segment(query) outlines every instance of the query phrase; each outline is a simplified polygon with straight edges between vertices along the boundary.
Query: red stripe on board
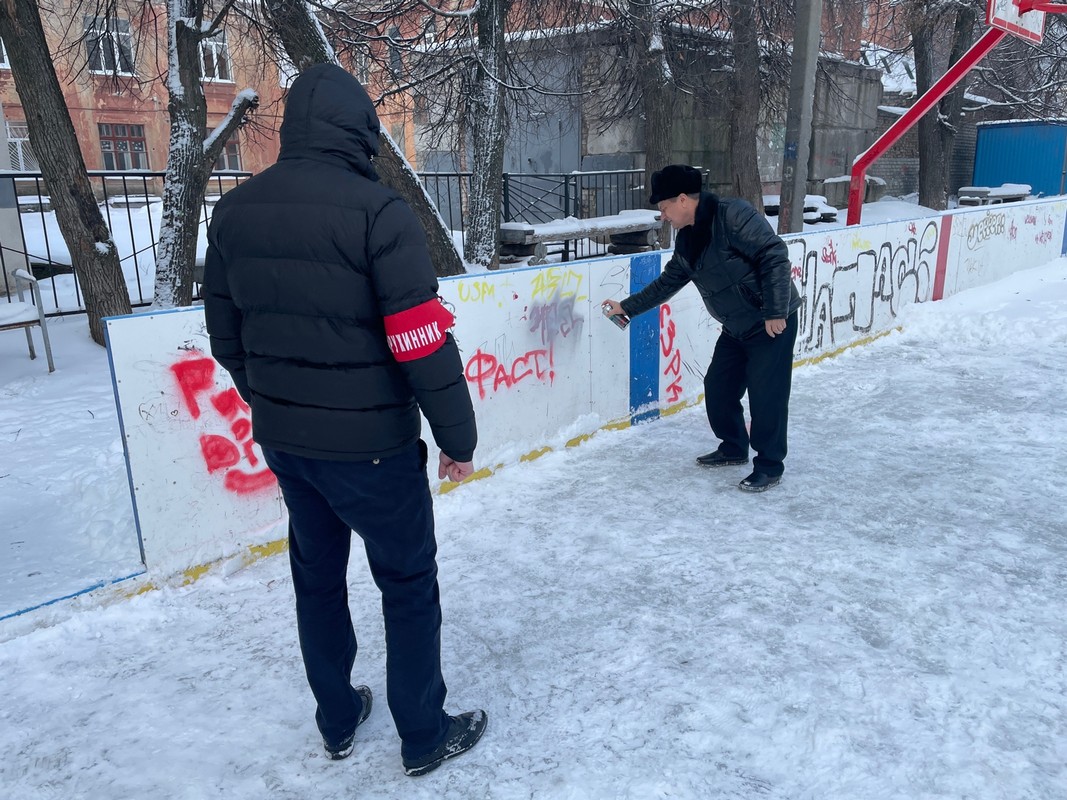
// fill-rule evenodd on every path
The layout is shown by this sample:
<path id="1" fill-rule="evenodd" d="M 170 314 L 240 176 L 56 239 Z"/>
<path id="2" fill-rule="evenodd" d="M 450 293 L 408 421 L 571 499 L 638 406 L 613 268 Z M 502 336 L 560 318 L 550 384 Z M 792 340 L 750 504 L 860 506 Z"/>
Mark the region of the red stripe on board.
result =
<path id="1" fill-rule="evenodd" d="M 947 261 L 952 225 L 953 215 L 942 215 L 942 222 L 938 249 L 932 300 L 937 301 L 943 299 L 947 267 Z"/>

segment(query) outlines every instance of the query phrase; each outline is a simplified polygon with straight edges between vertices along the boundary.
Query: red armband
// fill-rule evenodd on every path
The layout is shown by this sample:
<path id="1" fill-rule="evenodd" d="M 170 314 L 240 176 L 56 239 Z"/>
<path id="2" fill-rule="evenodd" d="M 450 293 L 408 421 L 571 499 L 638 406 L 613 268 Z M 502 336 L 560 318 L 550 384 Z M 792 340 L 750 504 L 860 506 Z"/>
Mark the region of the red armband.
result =
<path id="1" fill-rule="evenodd" d="M 389 347 L 397 361 L 401 362 L 413 360 L 427 356 L 439 349 L 445 343 L 445 332 L 454 324 L 455 318 L 442 304 L 437 298 L 401 312 L 384 317 L 385 330 Z"/>

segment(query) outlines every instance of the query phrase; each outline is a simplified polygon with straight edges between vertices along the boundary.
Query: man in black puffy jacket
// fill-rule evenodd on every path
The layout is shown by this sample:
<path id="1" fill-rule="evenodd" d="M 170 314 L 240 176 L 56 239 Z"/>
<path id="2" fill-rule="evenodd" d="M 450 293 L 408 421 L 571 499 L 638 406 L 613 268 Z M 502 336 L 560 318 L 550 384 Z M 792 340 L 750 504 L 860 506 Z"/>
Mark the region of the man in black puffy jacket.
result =
<path id="1" fill-rule="evenodd" d="M 674 253 L 659 277 L 638 293 L 619 302 L 607 299 L 604 304 L 612 315 L 638 315 L 666 301 L 692 280 L 710 313 L 723 326 L 705 380 L 705 404 L 712 431 L 721 442 L 715 451 L 696 458 L 699 464 L 710 467 L 747 464 L 750 444 L 755 451 L 752 473 L 738 484 L 743 491 L 760 492 L 780 483 L 787 449 L 787 425 L 792 363 L 801 299 L 792 280 L 787 247 L 751 205 L 742 199 L 725 199 L 701 190 L 701 174 L 689 165 L 670 165 L 653 174 L 650 204 L 657 205 L 663 217 L 678 231 Z M 747 389 L 751 416 L 751 433 L 746 428 L 741 401 Z"/>
<path id="2" fill-rule="evenodd" d="M 278 163 L 226 194 L 217 205 L 209 228 L 203 299 L 212 352 L 251 408 L 254 436 L 279 482 L 289 513 L 289 547 L 300 642 L 308 681 L 317 702 L 316 719 L 328 757 L 339 759 L 352 753 L 356 729 L 371 711 L 371 689 L 350 684 L 357 645 L 347 600 L 347 569 L 352 529 L 362 538 L 373 578 L 381 591 L 386 634 L 388 703 L 402 742 L 402 762 L 408 775 L 420 775 L 475 745 L 484 730 L 487 716 L 481 710 L 449 717 L 443 710 L 446 689 L 440 667 L 440 610 L 432 504 L 426 472 L 427 447 L 420 438 L 420 408 L 441 451 L 438 477 L 459 481 L 472 474 L 477 427 L 459 353 L 448 329 L 454 321 L 437 296 L 438 285 L 422 230 L 410 208 L 395 192 L 379 183 L 370 160 L 377 152 L 379 124 L 373 105 L 357 80 L 337 66 L 320 64 L 303 71 L 289 90 L 280 134 L 281 146 Z"/>

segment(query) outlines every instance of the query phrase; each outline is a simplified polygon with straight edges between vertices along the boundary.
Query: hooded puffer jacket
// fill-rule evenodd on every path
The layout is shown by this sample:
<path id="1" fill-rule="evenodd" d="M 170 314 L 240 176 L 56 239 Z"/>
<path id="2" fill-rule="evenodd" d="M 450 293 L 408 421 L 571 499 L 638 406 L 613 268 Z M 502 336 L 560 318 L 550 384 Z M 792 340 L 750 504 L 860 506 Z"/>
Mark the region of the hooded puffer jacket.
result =
<path id="1" fill-rule="evenodd" d="M 284 111 L 279 162 L 224 195 L 215 208 L 209 229 L 204 284 L 204 305 L 212 354 L 230 373 L 240 394 L 251 405 L 254 439 L 263 446 L 307 457 L 340 460 L 365 460 L 397 453 L 419 440 L 422 408 L 440 450 L 457 461 L 471 461 L 476 443 L 475 419 L 458 349 L 446 329 L 453 320 L 437 298 L 438 285 L 421 226 L 408 205 L 395 192 L 379 183 L 369 160 L 377 153 L 379 123 L 371 101 L 357 80 L 338 66 L 321 64 L 302 72 L 290 89 Z"/>
<path id="2" fill-rule="evenodd" d="M 792 279 L 788 248 L 751 204 L 741 199 L 721 199 L 712 193 L 701 193 L 693 224 L 680 230 L 677 236 L 674 254 L 661 273 L 648 287 L 620 303 L 630 317 L 639 314 L 664 302 L 691 281 L 698 289 L 710 314 L 721 323 L 724 331 L 735 338 L 744 339 L 764 331 L 766 320 L 785 319 L 800 307 L 801 299 Z"/>

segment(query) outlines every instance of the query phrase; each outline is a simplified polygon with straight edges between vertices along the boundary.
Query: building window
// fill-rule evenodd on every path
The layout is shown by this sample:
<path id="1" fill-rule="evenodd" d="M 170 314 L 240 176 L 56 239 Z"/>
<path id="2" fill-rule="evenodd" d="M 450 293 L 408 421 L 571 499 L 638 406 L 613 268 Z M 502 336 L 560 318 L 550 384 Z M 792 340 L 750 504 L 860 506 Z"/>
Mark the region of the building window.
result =
<path id="1" fill-rule="evenodd" d="M 389 68 L 394 78 L 398 78 L 403 70 L 403 59 L 401 51 L 399 47 L 400 35 L 399 27 L 389 27 L 387 34 L 389 41 Z"/>
<path id="2" fill-rule="evenodd" d="M 135 75 L 130 21 L 111 17 L 86 17 L 84 21 L 85 37 L 90 72 L 126 75 Z"/>
<path id="3" fill-rule="evenodd" d="M 240 151 L 237 132 L 233 132 L 228 140 L 215 163 L 214 170 L 219 171 L 238 171 L 242 169 Z M 205 136 L 209 136 L 211 132 L 210 130 L 206 132 Z"/>
<path id="4" fill-rule="evenodd" d="M 10 69 L 10 65 L 7 54 L 5 45 L 1 39 L 0 41 L 0 68 L 5 69 Z"/>
<path id="5" fill-rule="evenodd" d="M 200 44 L 202 76 L 205 81 L 233 82 L 225 30 L 220 30 L 217 34 L 208 39 L 202 40 Z"/>
<path id="6" fill-rule="evenodd" d="M 113 124 L 99 124 L 98 129 L 100 138 L 103 166 L 104 170 L 145 170 L 149 169 L 143 125 Z"/>
<path id="7" fill-rule="evenodd" d="M 25 171 L 39 171 L 39 164 L 30 145 L 27 125 L 23 122 L 6 121 L 6 127 L 8 140 L 10 169 Z"/>
<path id="8" fill-rule="evenodd" d="M 425 18 L 423 29 L 423 40 L 426 45 L 432 45 L 436 41 L 437 35 L 436 15 L 430 15 Z"/>

